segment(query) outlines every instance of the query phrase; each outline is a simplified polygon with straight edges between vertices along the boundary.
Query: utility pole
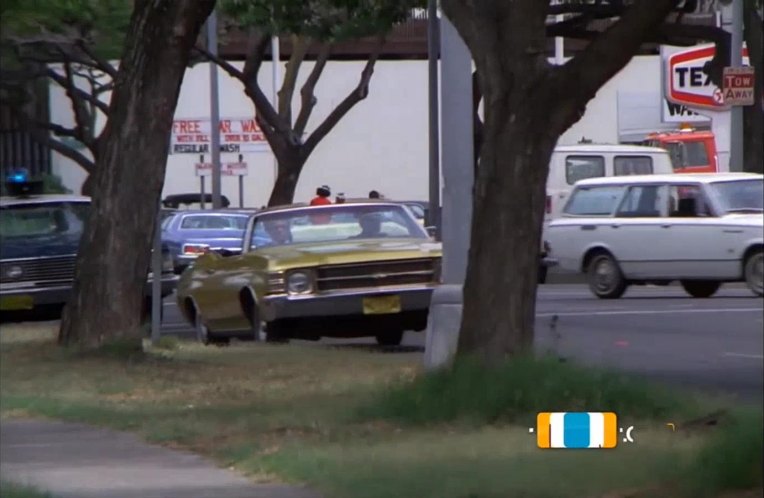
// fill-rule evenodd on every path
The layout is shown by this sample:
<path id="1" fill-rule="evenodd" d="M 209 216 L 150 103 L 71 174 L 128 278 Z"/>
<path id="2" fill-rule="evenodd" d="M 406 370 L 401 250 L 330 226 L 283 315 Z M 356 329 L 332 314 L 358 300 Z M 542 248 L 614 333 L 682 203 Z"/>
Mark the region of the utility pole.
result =
<path id="1" fill-rule="evenodd" d="M 221 178 L 220 141 L 218 71 L 217 65 L 210 60 L 210 140 L 212 168 L 212 203 L 213 209 L 220 209 L 222 206 L 221 195 Z M 217 17 L 217 13 L 214 8 L 207 21 L 207 50 L 212 54 L 218 56 Z"/>
<path id="2" fill-rule="evenodd" d="M 743 106 L 734 106 L 731 108 L 730 147 L 730 153 L 729 170 L 732 172 L 742 172 L 744 163 L 743 150 Z M 742 67 L 743 32 L 744 0 L 732 0 L 730 7 L 731 13 L 731 46 L 730 63 L 731 67 Z"/>
<path id="3" fill-rule="evenodd" d="M 278 36 L 273 36 L 271 41 L 272 63 L 273 105 L 274 109 L 278 109 L 279 104 L 278 97 L 280 74 L 280 40 Z M 275 185 L 278 173 L 278 159 L 273 152 L 274 183 Z"/>
<path id="4" fill-rule="evenodd" d="M 435 240 L 441 240 L 440 202 L 440 146 L 438 65 L 440 53 L 440 41 L 439 24 L 437 8 L 437 0 L 428 0 L 428 31 L 429 109 L 429 217 L 427 224 L 435 228 Z"/>

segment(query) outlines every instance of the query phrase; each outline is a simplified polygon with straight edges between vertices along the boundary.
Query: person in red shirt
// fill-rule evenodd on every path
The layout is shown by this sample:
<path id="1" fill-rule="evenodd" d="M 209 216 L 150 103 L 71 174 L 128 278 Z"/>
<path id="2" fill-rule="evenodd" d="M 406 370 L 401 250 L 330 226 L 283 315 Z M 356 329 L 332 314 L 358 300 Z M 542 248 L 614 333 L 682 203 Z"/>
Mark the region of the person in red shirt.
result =
<path id="1" fill-rule="evenodd" d="M 310 202 L 310 206 L 319 205 L 327 205 L 332 203 L 329 197 L 331 196 L 331 190 L 327 185 L 323 185 L 316 190 L 316 196 Z"/>

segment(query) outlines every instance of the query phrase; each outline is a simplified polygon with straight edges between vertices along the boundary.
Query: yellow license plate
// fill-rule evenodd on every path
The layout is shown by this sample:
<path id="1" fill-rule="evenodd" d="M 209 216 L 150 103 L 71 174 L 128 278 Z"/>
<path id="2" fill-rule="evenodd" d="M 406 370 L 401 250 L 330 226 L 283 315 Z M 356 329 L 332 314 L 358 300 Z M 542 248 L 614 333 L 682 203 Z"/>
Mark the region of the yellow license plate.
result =
<path id="1" fill-rule="evenodd" d="M 30 310 L 34 309 L 34 300 L 32 296 L 28 295 L 18 295 L 14 296 L 10 296 L 0 297 L 0 310 L 5 311 Z"/>
<path id="2" fill-rule="evenodd" d="M 401 312 L 401 303 L 400 296 L 396 295 L 392 295 L 388 296 L 368 297 L 363 298 L 363 310 L 364 314 L 392 314 Z"/>

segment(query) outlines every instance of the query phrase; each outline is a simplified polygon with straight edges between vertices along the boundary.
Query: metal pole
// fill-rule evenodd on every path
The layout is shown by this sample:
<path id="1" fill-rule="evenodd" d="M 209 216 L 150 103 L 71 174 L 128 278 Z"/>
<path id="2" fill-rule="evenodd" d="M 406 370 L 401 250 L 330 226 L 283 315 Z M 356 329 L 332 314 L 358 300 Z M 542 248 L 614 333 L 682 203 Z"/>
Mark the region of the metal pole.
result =
<path id="1" fill-rule="evenodd" d="M 436 240 L 441 240 L 440 203 L 440 145 L 438 71 L 438 65 L 440 53 L 440 38 L 438 18 L 437 0 L 428 0 L 428 56 L 429 86 L 429 218 L 427 222 L 429 226 L 434 226 L 436 232 L 435 236 Z"/>
<path id="2" fill-rule="evenodd" d="M 210 61 L 210 123 L 211 145 L 212 177 L 212 201 L 213 209 L 217 209 L 221 208 L 221 169 L 220 152 L 219 101 L 218 78 L 218 66 Z M 215 56 L 218 52 L 217 21 L 217 13 L 214 9 L 207 20 L 207 50 Z"/>
<path id="3" fill-rule="evenodd" d="M 243 198 L 244 194 L 244 190 L 243 175 L 239 175 L 238 179 L 239 195 L 239 207 L 242 208 L 244 207 Z M 239 154 L 238 158 L 239 164 L 243 163 L 243 155 Z"/>
<path id="4" fill-rule="evenodd" d="M 161 290 L 162 268 L 162 253 L 160 213 L 161 213 L 161 202 L 159 208 L 156 214 L 155 231 L 152 255 L 152 276 L 151 313 L 151 341 L 153 345 L 157 344 L 161 334 L 161 315 L 162 305 Z"/>
<path id="5" fill-rule="evenodd" d="M 278 37 L 274 36 L 271 41 L 272 61 L 272 83 L 273 89 L 272 100 L 274 108 L 278 109 L 278 96 L 280 76 L 280 41 Z M 274 184 L 278 175 L 278 161 L 274 152 L 273 156 Z"/>
<path id="6" fill-rule="evenodd" d="M 200 176 L 201 196 L 200 203 L 200 207 L 202 210 L 206 209 L 206 204 L 205 199 L 206 195 L 205 182 L 205 176 Z"/>
<path id="7" fill-rule="evenodd" d="M 562 65 L 564 62 L 564 37 L 555 37 L 555 65 Z M 558 15 L 555 19 L 557 23 L 564 21 L 564 15 Z"/>
<path id="8" fill-rule="evenodd" d="M 744 160 L 743 153 L 743 106 L 733 106 L 731 110 L 730 145 L 730 155 L 729 170 L 732 172 L 742 172 Z M 731 40 L 731 54 L 730 63 L 732 67 L 742 67 L 743 33 L 743 0 L 733 0 L 731 7 L 732 13 Z"/>

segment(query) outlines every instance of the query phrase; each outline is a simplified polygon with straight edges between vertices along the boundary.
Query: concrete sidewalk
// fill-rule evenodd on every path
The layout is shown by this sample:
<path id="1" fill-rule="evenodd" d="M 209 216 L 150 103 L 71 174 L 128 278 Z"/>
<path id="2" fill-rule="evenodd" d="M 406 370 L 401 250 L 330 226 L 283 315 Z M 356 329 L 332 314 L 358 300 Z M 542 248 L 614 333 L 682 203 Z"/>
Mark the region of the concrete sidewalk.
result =
<path id="1" fill-rule="evenodd" d="M 320 498 L 319 494 L 303 488 L 283 485 L 254 484 L 232 471 L 221 469 L 197 455 L 150 445 L 131 434 L 96 428 L 80 424 L 31 420 L 2 420 L 0 424 L 0 478 L 20 484 L 26 484 L 51 493 L 57 498 Z"/>

